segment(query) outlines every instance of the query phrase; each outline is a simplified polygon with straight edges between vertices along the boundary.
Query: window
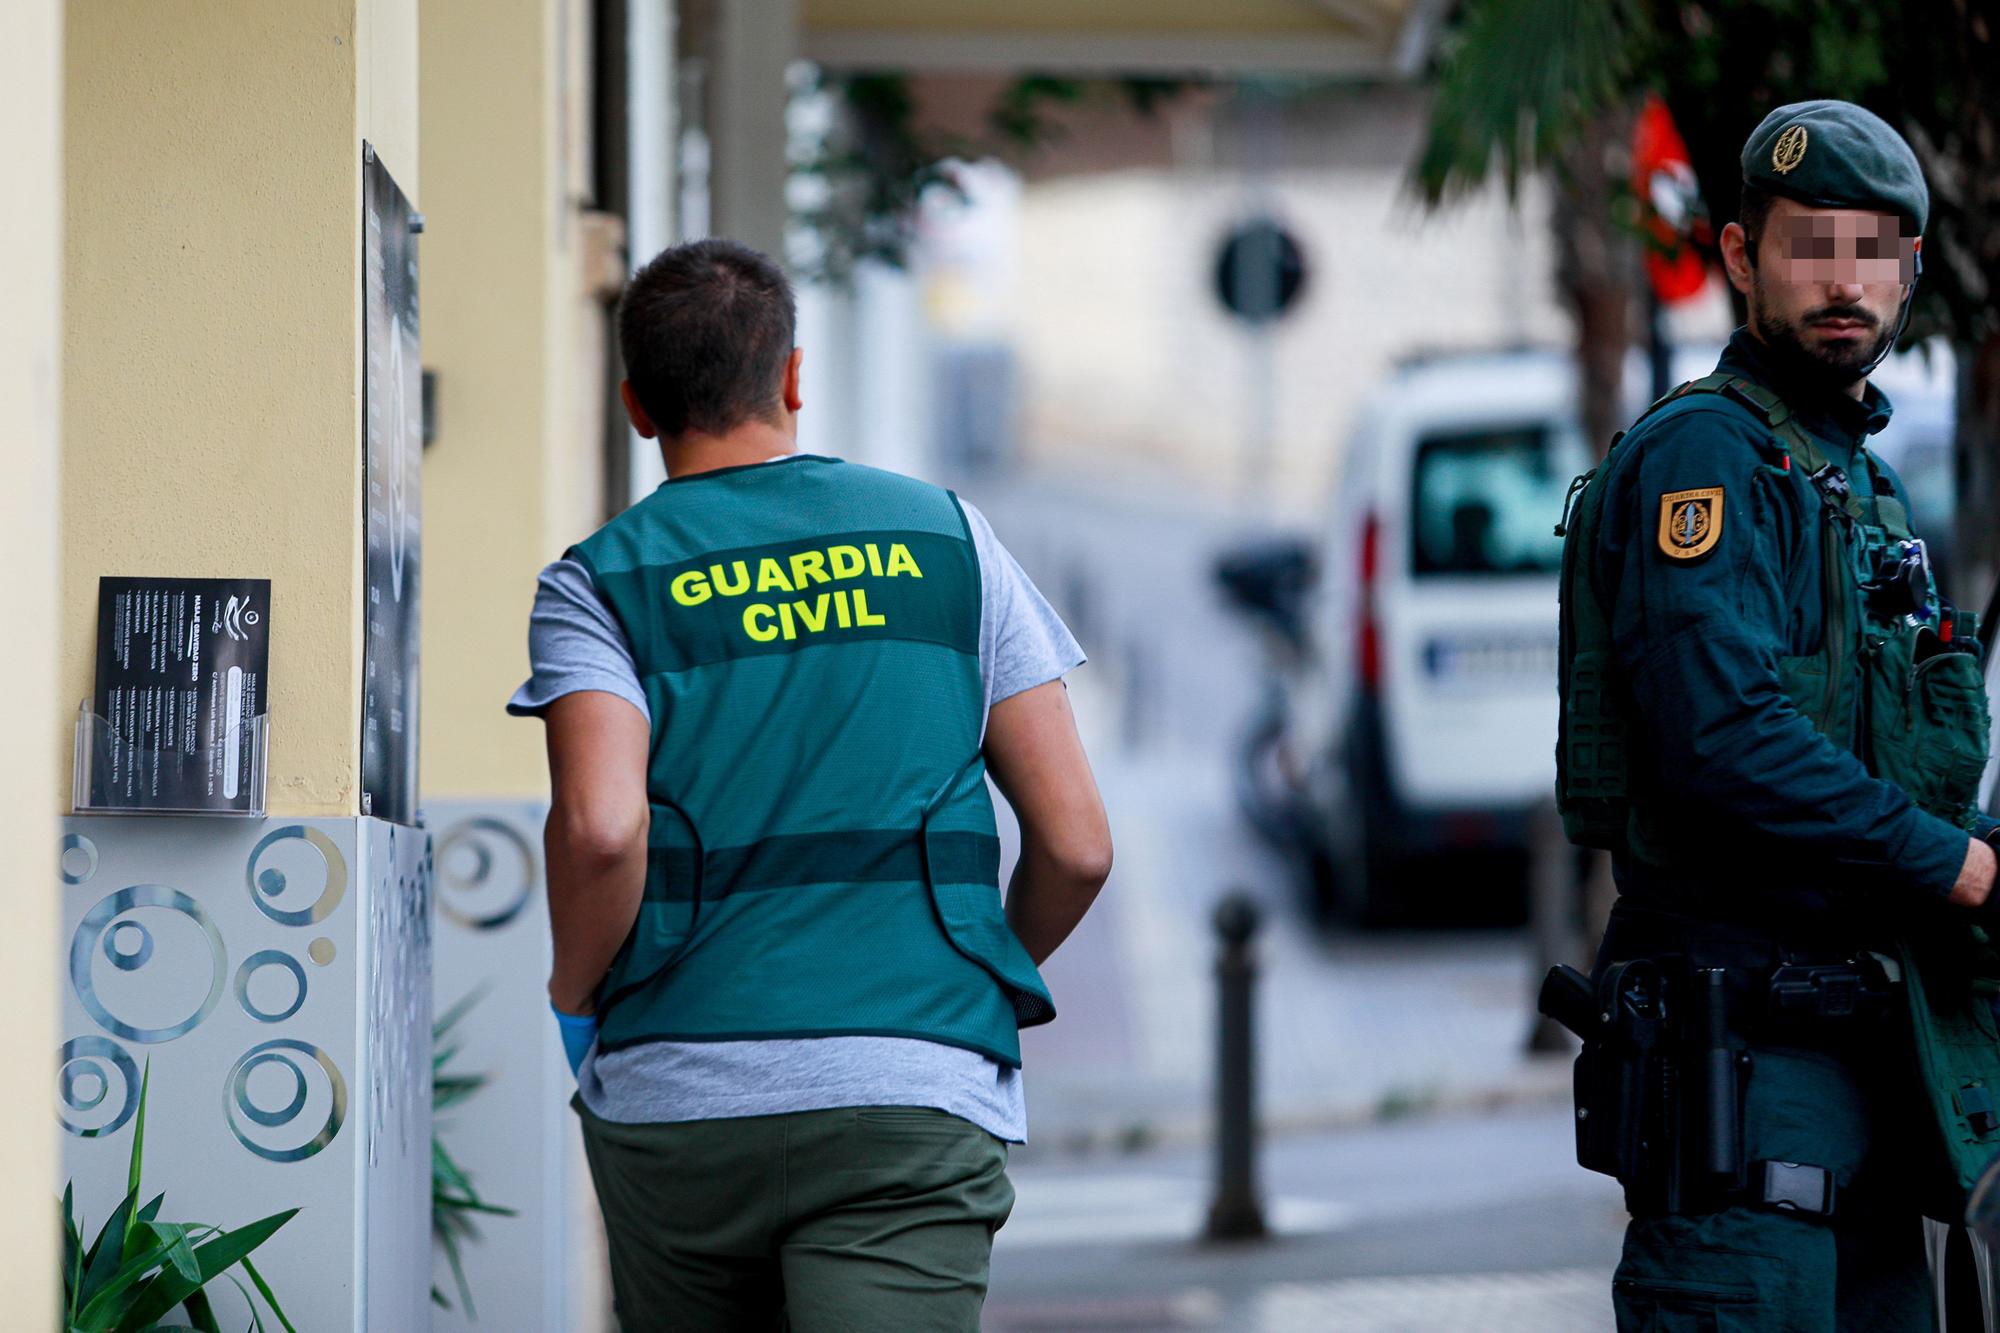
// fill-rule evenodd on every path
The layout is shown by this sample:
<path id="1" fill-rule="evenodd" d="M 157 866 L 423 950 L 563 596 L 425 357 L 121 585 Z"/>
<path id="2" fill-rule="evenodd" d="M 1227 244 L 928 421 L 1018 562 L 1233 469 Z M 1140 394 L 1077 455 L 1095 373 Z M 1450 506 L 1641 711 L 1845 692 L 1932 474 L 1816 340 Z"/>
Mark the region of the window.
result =
<path id="1" fill-rule="evenodd" d="M 1558 570 L 1562 541 L 1553 534 L 1572 475 L 1584 465 L 1574 433 L 1542 424 L 1437 434 L 1421 440 L 1416 454 L 1411 535 L 1412 571 L 1416 576 L 1542 574 Z"/>

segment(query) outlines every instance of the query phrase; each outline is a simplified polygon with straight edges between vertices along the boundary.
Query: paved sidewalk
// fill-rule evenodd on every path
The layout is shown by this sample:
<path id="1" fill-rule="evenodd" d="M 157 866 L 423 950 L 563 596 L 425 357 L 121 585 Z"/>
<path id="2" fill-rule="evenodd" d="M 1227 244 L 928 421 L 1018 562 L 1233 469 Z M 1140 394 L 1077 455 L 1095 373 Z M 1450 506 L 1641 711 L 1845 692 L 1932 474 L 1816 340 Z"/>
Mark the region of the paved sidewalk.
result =
<path id="1" fill-rule="evenodd" d="M 1574 1166 L 1566 1110 L 1546 1107 L 1476 1115 L 1441 1116 L 1347 1132 L 1298 1135 L 1271 1145 L 1262 1174 L 1272 1240 L 1217 1246 L 1198 1242 L 1210 1188 L 1205 1154 L 1187 1149 L 1012 1169 L 1019 1202 L 996 1242 L 993 1283 L 984 1326 L 999 1333 L 1228 1329 L 1232 1333 L 1453 1333 L 1593 1333 L 1610 1325 L 1609 1286 L 1624 1221 L 1617 1186 Z"/>

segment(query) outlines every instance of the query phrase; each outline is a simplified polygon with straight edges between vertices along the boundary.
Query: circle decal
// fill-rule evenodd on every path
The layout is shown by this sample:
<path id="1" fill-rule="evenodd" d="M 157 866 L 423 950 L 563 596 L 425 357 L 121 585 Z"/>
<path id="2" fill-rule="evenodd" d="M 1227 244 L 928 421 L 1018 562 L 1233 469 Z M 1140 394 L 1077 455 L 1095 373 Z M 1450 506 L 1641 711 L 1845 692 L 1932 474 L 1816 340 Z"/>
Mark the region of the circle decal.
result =
<path id="1" fill-rule="evenodd" d="M 227 980 L 227 955 L 220 932 L 205 910 L 189 895 L 159 884 L 139 884 L 120 889 L 96 903 L 80 922 L 70 948 L 71 982 L 86 1012 L 106 1030 L 127 1040 L 145 1043 L 165 1042 L 191 1031 L 211 1013 L 221 997 Z M 209 977 L 205 993 L 192 1013 L 172 1023 L 147 1028 L 114 1016 L 101 996 L 92 970 L 94 957 L 100 949 L 118 971 L 133 972 L 155 961 L 154 933 L 141 923 L 116 920 L 125 914 L 143 908 L 158 909 L 184 917 L 200 929 L 207 942 Z"/>
<path id="2" fill-rule="evenodd" d="M 308 956 L 314 964 L 322 967 L 331 964 L 336 956 L 336 947 L 333 940 L 323 936 L 314 939 L 308 946 Z"/>
<path id="3" fill-rule="evenodd" d="M 340 903 L 346 890 L 347 866 L 340 850 L 322 830 L 291 824 L 274 830 L 258 842 L 249 857 L 246 874 L 252 900 L 263 914 L 282 925 L 299 926 L 315 924 L 326 919 Z M 295 839 L 303 840 L 319 853 L 324 871 L 324 882 L 315 900 L 303 908 L 283 908 L 274 902 L 290 888 L 290 881 L 282 869 L 275 865 L 258 868 L 272 846 Z"/>
<path id="4" fill-rule="evenodd" d="M 445 916 L 472 929 L 498 929 L 516 918 L 527 906 L 540 873 L 538 859 L 532 846 L 520 832 L 501 820 L 480 816 L 460 822 L 442 833 L 434 850 L 438 908 Z"/>
<path id="5" fill-rule="evenodd" d="M 273 1051 L 268 1051 L 245 1060 L 236 1078 L 234 1095 L 243 1114 L 258 1124 L 267 1127 L 280 1127 L 294 1119 L 303 1108 L 307 1097 L 307 1082 L 303 1071 L 283 1054 Z M 267 1065 L 283 1069 L 291 1075 L 293 1088 L 290 1100 L 281 1110 L 268 1110 L 257 1106 L 251 1096 L 248 1086 L 249 1077 L 256 1069 Z"/>
<path id="6" fill-rule="evenodd" d="M 235 993 L 240 1005 L 252 1018 L 265 1023 L 282 1022 L 296 1014 L 306 1000 L 307 984 L 304 969 L 293 957 L 279 950 L 262 950 L 247 957 L 236 972 Z M 275 967 L 289 972 L 295 984 L 292 999 L 287 1007 L 276 1011 L 261 1009 L 252 1000 L 249 991 L 251 977 L 262 968 Z"/>
<path id="7" fill-rule="evenodd" d="M 103 951 L 108 960 L 120 970 L 131 971 L 141 968 L 150 960 L 153 952 L 153 939 L 150 931 L 136 921 L 115 922 L 103 937 Z"/>
<path id="8" fill-rule="evenodd" d="M 83 1139 L 110 1135 L 120 1129 L 136 1111 L 140 1093 L 140 1076 L 135 1062 L 118 1044 L 104 1037 L 89 1035 L 68 1040 L 60 1050 L 58 1076 L 60 1102 L 59 1120 L 66 1131 Z M 108 1118 L 85 1115 L 102 1106 L 109 1096 L 114 1070 L 121 1093 L 118 1109 Z M 100 1121 L 94 1124 L 85 1123 L 86 1119 Z"/>
<path id="9" fill-rule="evenodd" d="M 64 883 L 72 886 L 84 883 L 94 875 L 98 862 L 98 854 L 93 840 L 79 834 L 71 833 L 63 836 L 59 856 L 59 874 Z"/>
<path id="10" fill-rule="evenodd" d="M 275 1162 L 296 1162 L 317 1154 L 335 1138 L 344 1123 L 347 1107 L 347 1088 L 339 1070 L 324 1050 L 303 1041 L 280 1038 L 260 1043 L 237 1060 L 223 1080 L 223 1105 L 231 1132 L 242 1145 L 256 1155 Z M 317 1131 L 296 1146 L 278 1147 L 251 1137 L 255 1130 L 246 1131 L 243 1120 L 267 1130 L 296 1124 L 309 1103 L 318 1099 L 297 1054 L 309 1057 L 325 1075 L 327 1116 Z M 249 1082 L 253 1072 L 264 1067 L 281 1067 L 293 1076 L 293 1093 L 279 1110 L 258 1104 L 252 1097 Z"/>

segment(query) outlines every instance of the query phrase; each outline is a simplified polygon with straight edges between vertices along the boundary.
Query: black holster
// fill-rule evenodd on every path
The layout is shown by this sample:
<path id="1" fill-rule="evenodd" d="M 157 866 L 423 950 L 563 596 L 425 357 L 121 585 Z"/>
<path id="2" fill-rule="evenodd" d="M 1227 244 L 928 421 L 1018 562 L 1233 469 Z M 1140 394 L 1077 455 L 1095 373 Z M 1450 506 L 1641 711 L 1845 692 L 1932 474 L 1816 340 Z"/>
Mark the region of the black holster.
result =
<path id="1" fill-rule="evenodd" d="M 1751 1060 L 1744 1039 L 1790 1042 L 1880 1021 L 1894 1011 L 1901 979 L 1879 956 L 1860 954 L 1844 961 L 1808 962 L 1779 949 L 1777 966 L 1711 966 L 1712 959 L 1679 954 L 1604 965 L 1594 983 L 1573 967 L 1553 968 L 1543 984 L 1538 1008 L 1583 1039 L 1575 1070 L 1577 1156 L 1580 1166 L 1619 1178 L 1634 1212 L 1696 1212 L 1744 1200 L 1825 1213 L 1832 1210 L 1832 1176 L 1821 1167 L 1745 1160 L 1744 1082 Z M 1800 1202 L 1803 1190 L 1821 1201 L 1816 1208 Z M 1802 1172 L 1818 1173 L 1804 1186 L 1793 1179 Z"/>
<path id="2" fill-rule="evenodd" d="M 1725 976 L 1720 969 L 1664 968 L 1654 960 L 1635 960 L 1607 965 L 1593 984 L 1574 968 L 1554 968 L 1543 986 L 1541 1008 L 1584 1040 L 1575 1068 L 1576 1144 L 1578 1164 L 1621 1180 L 1634 1211 L 1671 1212 L 1742 1188 L 1744 1179 L 1741 1068 L 1744 1056 L 1731 1034 Z"/>

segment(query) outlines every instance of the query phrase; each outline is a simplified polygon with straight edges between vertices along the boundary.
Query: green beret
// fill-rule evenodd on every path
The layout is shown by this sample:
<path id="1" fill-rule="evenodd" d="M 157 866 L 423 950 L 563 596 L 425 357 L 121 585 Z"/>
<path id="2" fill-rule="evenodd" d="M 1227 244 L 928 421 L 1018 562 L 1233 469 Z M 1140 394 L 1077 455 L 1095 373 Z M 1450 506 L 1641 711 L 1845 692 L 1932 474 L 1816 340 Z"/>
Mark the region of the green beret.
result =
<path id="1" fill-rule="evenodd" d="M 1768 115 L 1750 136 L 1740 157 L 1744 184 L 1815 206 L 1896 212 L 1910 221 L 1919 235 L 1927 223 L 1929 195 L 1917 158 L 1905 140 L 1884 120 L 1860 106 L 1840 100 L 1819 100 L 1782 105 Z"/>

